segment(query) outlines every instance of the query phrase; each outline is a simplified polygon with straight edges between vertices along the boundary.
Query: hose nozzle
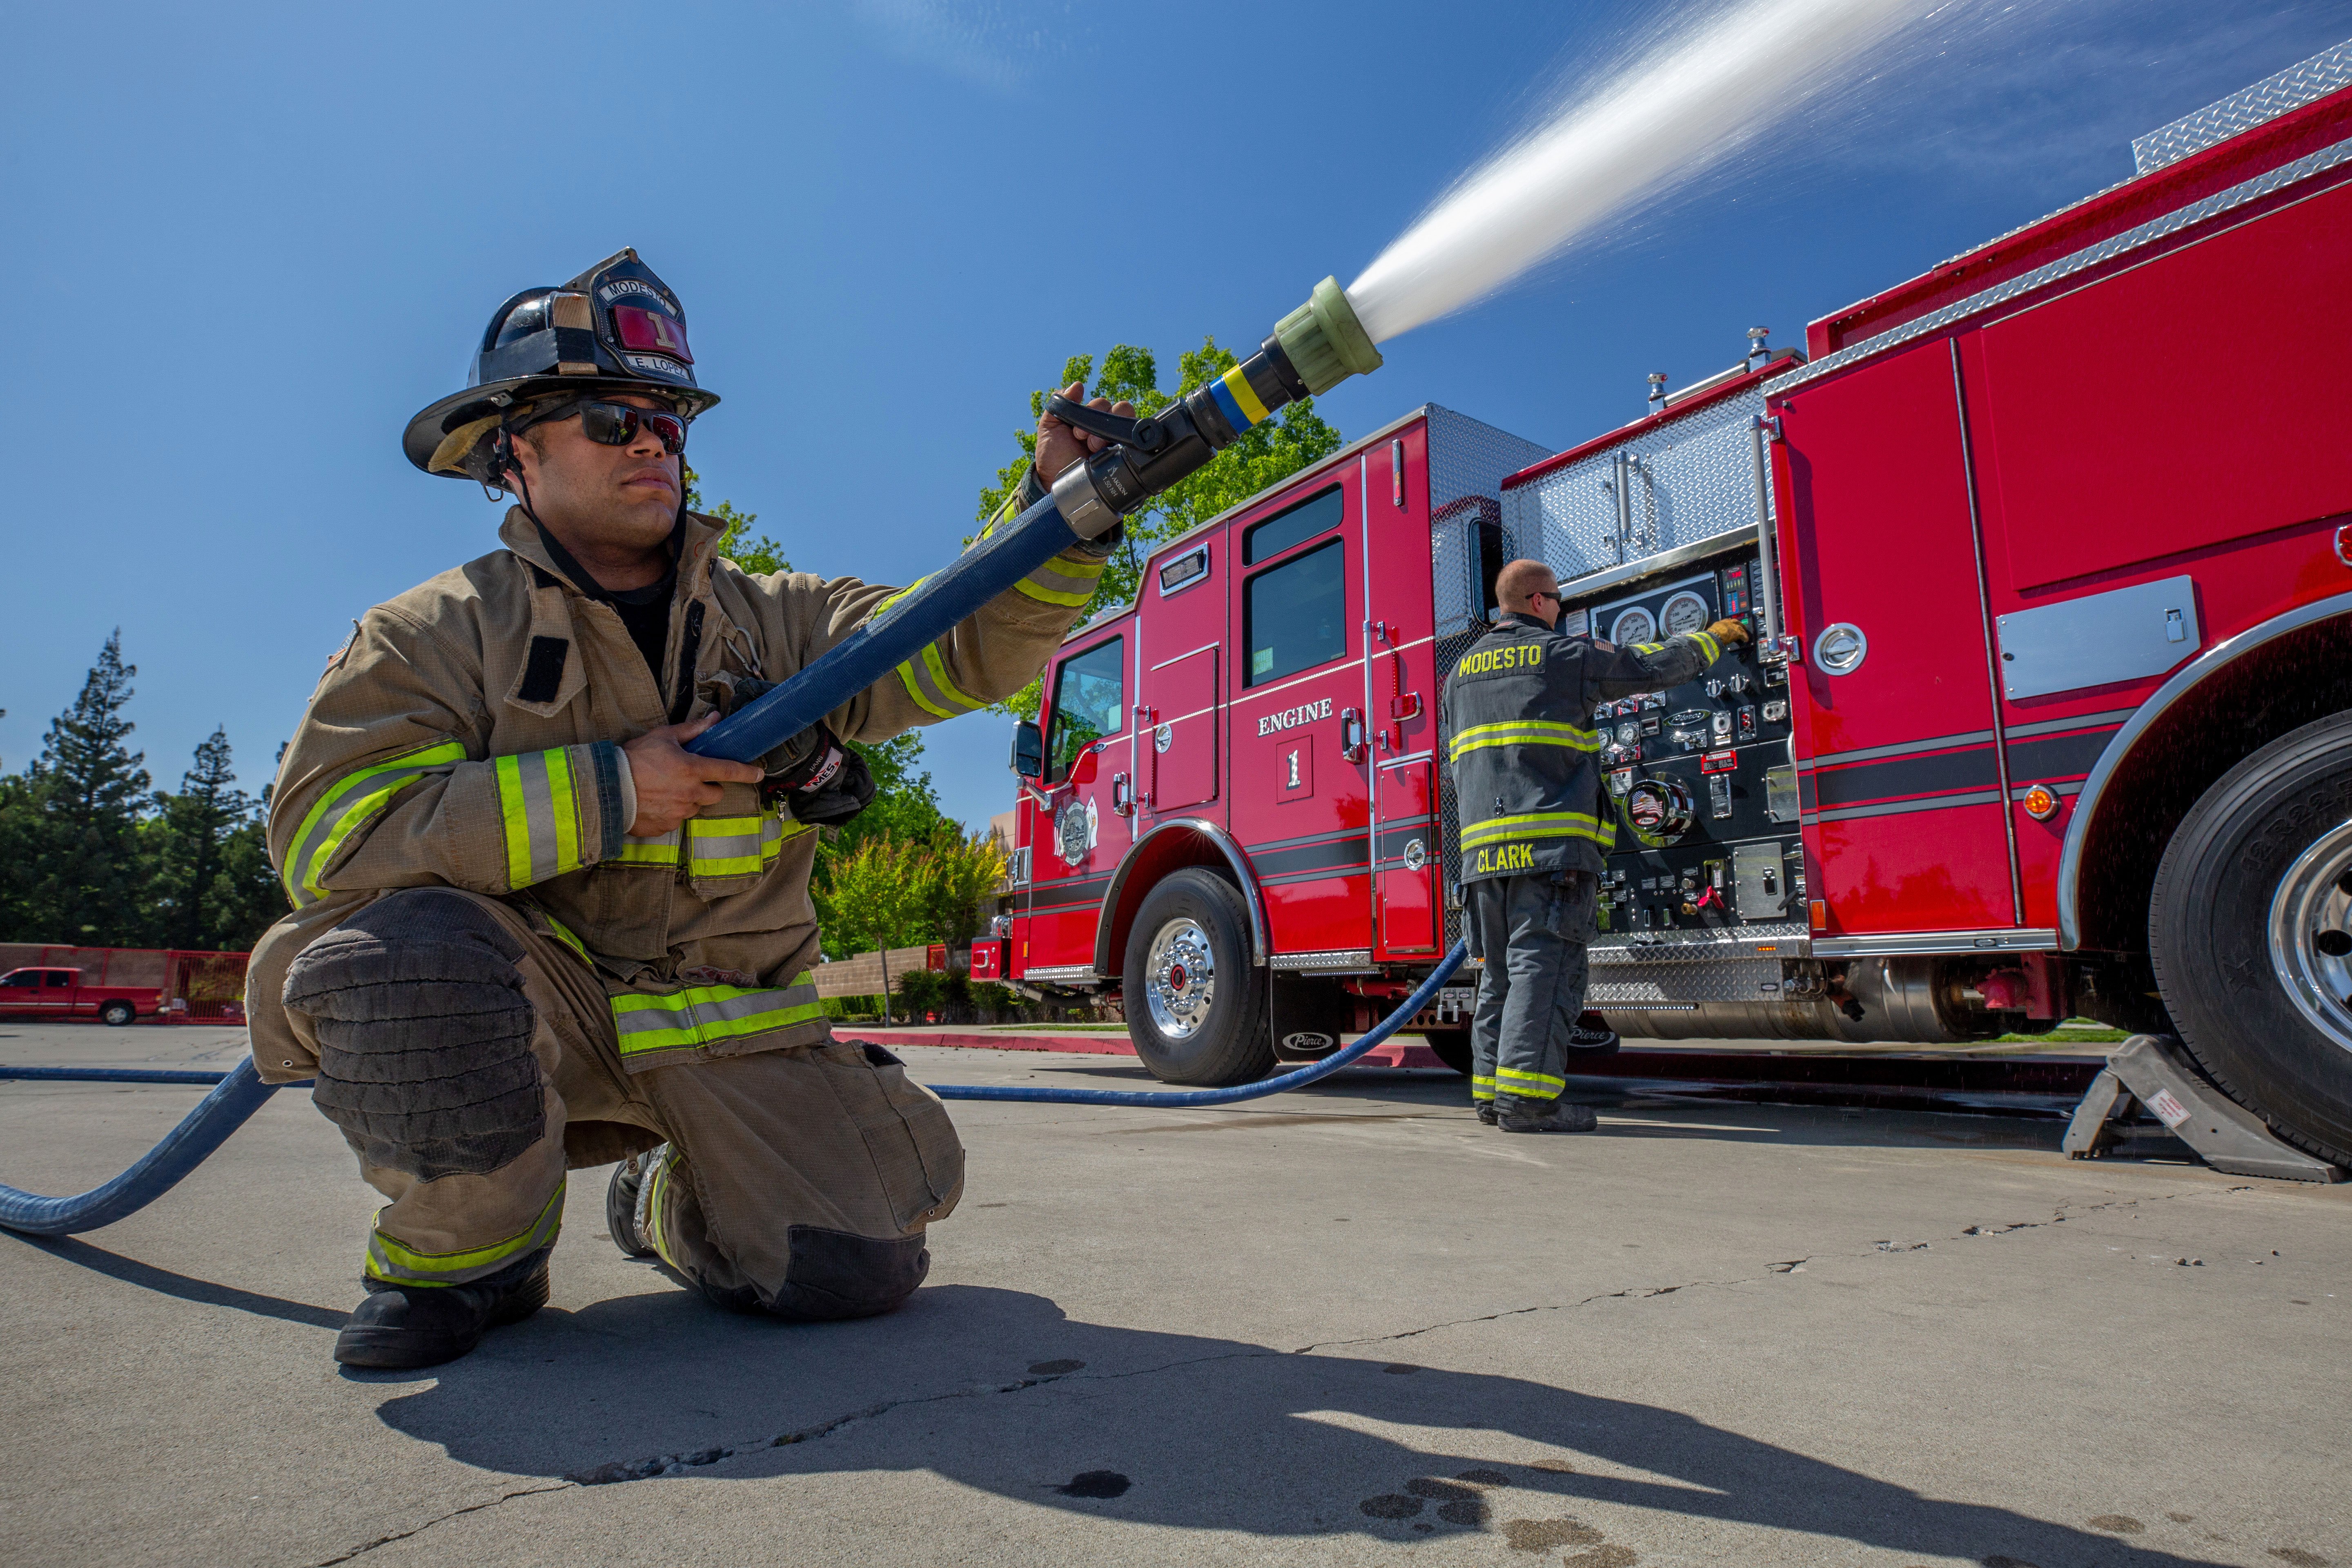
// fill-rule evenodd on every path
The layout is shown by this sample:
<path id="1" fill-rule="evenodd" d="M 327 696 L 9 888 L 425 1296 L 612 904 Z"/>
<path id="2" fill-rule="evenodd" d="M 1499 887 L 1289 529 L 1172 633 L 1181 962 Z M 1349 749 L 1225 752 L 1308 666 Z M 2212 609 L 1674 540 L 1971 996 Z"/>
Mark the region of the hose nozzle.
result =
<path id="1" fill-rule="evenodd" d="M 1328 277 L 1315 287 L 1307 301 L 1281 319 L 1273 335 L 1310 395 L 1321 395 L 1350 374 L 1364 374 L 1379 368 L 1384 363 L 1336 278 Z"/>

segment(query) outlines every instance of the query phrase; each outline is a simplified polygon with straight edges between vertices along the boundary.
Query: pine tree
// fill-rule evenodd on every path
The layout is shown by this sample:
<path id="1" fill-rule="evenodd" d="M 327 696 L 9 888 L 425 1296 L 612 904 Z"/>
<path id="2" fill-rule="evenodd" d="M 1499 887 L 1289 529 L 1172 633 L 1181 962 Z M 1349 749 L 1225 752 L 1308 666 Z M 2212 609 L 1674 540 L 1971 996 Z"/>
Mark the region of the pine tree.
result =
<path id="1" fill-rule="evenodd" d="M 162 946 L 187 950 L 246 950 L 285 906 L 267 861 L 256 801 L 235 786 L 232 749 L 222 728 L 199 745 L 178 794 L 159 793 L 153 797 L 158 811 L 147 828 L 155 844 L 151 862 L 152 940 Z"/>
<path id="2" fill-rule="evenodd" d="M 134 726 L 122 716 L 137 668 L 121 662 L 119 627 L 108 639 L 73 706 L 51 723 L 41 755 L 26 776 L 29 812 L 22 826 L 30 853 L 22 862 L 27 884 L 18 912 L 19 939 L 85 945 L 135 945 L 144 934 L 139 827 L 151 781 L 140 754 L 125 744 Z"/>

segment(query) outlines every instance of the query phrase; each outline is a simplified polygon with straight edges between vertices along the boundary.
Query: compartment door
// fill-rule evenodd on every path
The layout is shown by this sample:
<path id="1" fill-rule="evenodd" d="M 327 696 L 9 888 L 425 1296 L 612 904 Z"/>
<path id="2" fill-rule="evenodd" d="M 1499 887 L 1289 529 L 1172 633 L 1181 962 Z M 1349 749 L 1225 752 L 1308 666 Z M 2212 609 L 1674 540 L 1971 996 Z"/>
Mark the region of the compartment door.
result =
<path id="1" fill-rule="evenodd" d="M 1421 758 L 1381 764 L 1377 770 L 1379 796 L 1377 867 L 1380 944 L 1381 954 L 1423 954 L 1434 952 L 1438 944 L 1439 841 L 1434 813 L 1434 761 L 1424 754 Z"/>
<path id="2" fill-rule="evenodd" d="M 1145 670 L 1139 701 L 1150 710 L 1149 729 L 1137 737 L 1148 809 L 1161 816 L 1214 802 L 1219 795 L 1218 647 L 1205 647 Z"/>
<path id="3" fill-rule="evenodd" d="M 1794 549 L 1788 585 L 1806 661 L 1791 669 L 1803 833 L 1816 871 L 1809 886 L 1816 936 L 2012 928 L 2017 922 L 2011 858 L 1996 753 L 1986 618 L 1952 349 L 1941 339 L 1788 398 L 1780 413 Z"/>

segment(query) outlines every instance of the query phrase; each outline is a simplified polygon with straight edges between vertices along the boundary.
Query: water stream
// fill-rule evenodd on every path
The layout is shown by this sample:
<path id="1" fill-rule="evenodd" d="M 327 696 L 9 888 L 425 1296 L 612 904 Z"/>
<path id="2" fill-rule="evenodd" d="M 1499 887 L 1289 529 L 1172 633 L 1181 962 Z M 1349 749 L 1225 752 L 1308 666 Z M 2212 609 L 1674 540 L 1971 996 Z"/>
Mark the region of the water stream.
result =
<path id="1" fill-rule="evenodd" d="M 1381 342 L 1473 303 L 1560 251 L 1596 225 L 1708 165 L 1840 79 L 1866 49 L 1941 7 L 1934 0 L 1750 0 L 1698 12 L 1623 70 L 1574 99 L 1466 175 L 1370 265 L 1346 292 L 1372 340 Z"/>

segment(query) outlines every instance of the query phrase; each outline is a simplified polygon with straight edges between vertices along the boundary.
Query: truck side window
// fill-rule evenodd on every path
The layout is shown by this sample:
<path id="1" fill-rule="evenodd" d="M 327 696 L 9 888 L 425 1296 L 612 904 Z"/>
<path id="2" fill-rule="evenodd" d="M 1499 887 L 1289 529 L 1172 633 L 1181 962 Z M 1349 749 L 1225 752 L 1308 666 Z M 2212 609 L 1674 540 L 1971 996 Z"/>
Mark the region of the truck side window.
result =
<path id="1" fill-rule="evenodd" d="M 10 988 L 39 988 L 43 983 L 43 971 L 21 970 L 0 978 L 0 986 Z"/>
<path id="2" fill-rule="evenodd" d="M 1344 515 L 1343 492 L 1335 486 L 1248 529 L 1244 533 L 1244 565 L 1267 560 L 1342 522 Z"/>
<path id="3" fill-rule="evenodd" d="M 1048 782 L 1063 777 L 1080 752 L 1096 740 L 1119 731 L 1124 724 L 1123 667 L 1123 637 L 1114 637 L 1066 661 L 1058 672 L 1048 734 Z"/>
<path id="4" fill-rule="evenodd" d="M 1248 651 L 1244 683 L 1246 688 L 1265 684 L 1344 656 L 1347 646 L 1344 540 L 1335 539 L 1251 577 L 1244 590 L 1245 637 Z"/>

